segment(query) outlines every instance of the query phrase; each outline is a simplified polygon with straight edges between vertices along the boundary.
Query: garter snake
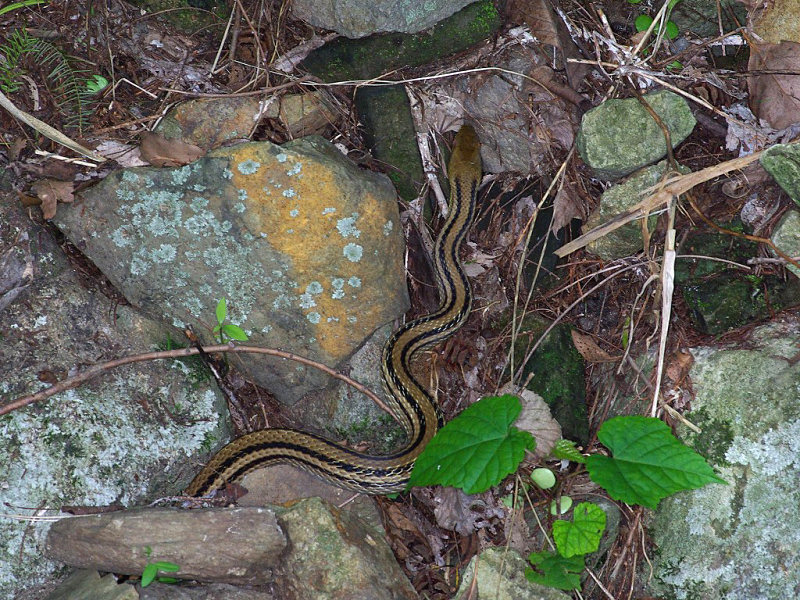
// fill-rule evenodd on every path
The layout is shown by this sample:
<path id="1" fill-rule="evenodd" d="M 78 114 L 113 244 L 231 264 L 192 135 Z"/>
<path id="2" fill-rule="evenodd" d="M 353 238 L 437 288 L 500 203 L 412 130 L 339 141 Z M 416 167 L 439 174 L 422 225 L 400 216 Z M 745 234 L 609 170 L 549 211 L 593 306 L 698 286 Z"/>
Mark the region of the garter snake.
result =
<path id="1" fill-rule="evenodd" d="M 422 348 L 443 341 L 461 327 L 470 312 L 472 294 L 458 256 L 459 248 L 471 224 L 475 209 L 475 198 L 481 176 L 480 145 L 472 127 L 465 125 L 458 132 L 449 164 L 450 194 L 449 213 L 435 243 L 433 261 L 439 295 L 439 309 L 406 324 L 392 335 L 384 346 L 381 365 L 384 384 L 389 394 L 388 404 L 407 432 L 408 442 L 402 449 L 390 455 L 376 456 L 361 453 L 320 436 L 298 430 L 274 428 L 259 430 L 236 439 L 217 452 L 186 489 L 187 496 L 202 496 L 240 480 L 251 471 L 278 462 L 293 464 L 324 478 L 341 487 L 369 494 L 384 494 L 402 491 L 406 486 L 415 460 L 443 423 L 443 417 L 439 407 L 424 385 L 413 376 L 410 370 L 411 359 Z"/>

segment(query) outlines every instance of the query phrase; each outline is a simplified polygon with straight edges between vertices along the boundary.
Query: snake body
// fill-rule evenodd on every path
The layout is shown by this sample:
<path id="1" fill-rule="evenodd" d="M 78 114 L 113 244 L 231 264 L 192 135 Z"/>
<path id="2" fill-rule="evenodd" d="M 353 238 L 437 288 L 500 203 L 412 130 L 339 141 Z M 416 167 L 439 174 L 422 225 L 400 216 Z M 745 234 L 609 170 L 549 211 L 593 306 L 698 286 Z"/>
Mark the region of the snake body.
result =
<path id="1" fill-rule="evenodd" d="M 481 178 L 480 145 L 472 127 L 465 125 L 458 132 L 449 164 L 450 193 L 449 214 L 436 240 L 433 260 L 439 295 L 439 309 L 406 324 L 392 335 L 384 346 L 381 365 L 384 384 L 389 394 L 389 405 L 407 433 L 408 443 L 394 454 L 378 456 L 361 453 L 318 435 L 293 429 L 277 428 L 264 429 L 237 438 L 217 452 L 186 489 L 187 496 L 203 496 L 242 479 L 247 473 L 278 462 L 294 464 L 344 488 L 368 494 L 394 493 L 405 489 L 415 460 L 443 423 L 442 412 L 427 388 L 411 374 L 410 365 L 412 357 L 423 348 L 447 339 L 464 323 L 471 309 L 471 290 L 458 256 L 460 245 L 468 231 L 473 219 L 477 189 Z"/>

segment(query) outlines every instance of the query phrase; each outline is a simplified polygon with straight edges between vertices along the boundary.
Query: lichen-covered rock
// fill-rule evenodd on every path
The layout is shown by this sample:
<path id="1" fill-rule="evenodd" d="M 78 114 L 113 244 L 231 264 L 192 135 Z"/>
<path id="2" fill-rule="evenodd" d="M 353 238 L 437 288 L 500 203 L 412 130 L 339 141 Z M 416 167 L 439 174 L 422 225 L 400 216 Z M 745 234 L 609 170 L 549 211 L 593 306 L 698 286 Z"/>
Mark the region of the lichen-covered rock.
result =
<path id="1" fill-rule="evenodd" d="M 607 222 L 613 217 L 631 208 L 643 199 L 643 192 L 660 181 L 667 167 L 667 162 L 663 161 L 655 165 L 645 168 L 634 174 L 621 184 L 612 186 L 602 194 L 598 207 L 587 220 L 583 228 L 584 233 Z M 589 243 L 586 249 L 607 261 L 628 256 L 643 250 L 641 218 L 623 226 Z M 648 228 L 652 233 L 658 221 L 657 215 L 651 215 L 648 219 Z"/>
<path id="2" fill-rule="evenodd" d="M 774 244 L 778 248 L 785 254 L 792 257 L 800 256 L 800 212 L 794 210 L 790 210 L 783 216 L 774 229 L 771 239 Z M 800 269 L 793 265 L 787 263 L 787 269 L 796 276 L 800 278 Z"/>
<path id="3" fill-rule="evenodd" d="M 611 180 L 620 178 L 665 157 L 667 153 L 665 138 L 662 130 L 637 98 L 611 99 L 585 113 L 577 137 L 577 146 L 583 160 L 599 177 Z M 661 90 L 643 96 L 668 129 L 673 148 L 685 140 L 694 128 L 696 121 L 685 99 L 672 92 Z"/>
<path id="4" fill-rule="evenodd" d="M 696 434 L 681 426 L 677 434 L 702 454 L 729 485 L 711 484 L 697 490 L 679 493 L 662 501 L 649 528 L 658 549 L 653 559 L 650 593 L 655 596 L 681 600 L 783 600 L 797 597 L 800 569 L 800 438 L 800 365 L 796 360 L 800 334 L 800 317 L 793 315 L 753 330 L 745 350 L 740 342 L 730 348 L 703 347 L 691 350 L 695 361 L 690 373 L 696 395 L 687 418 L 703 430 Z"/>
<path id="5" fill-rule="evenodd" d="M 190 362 L 152 361 L 115 369 L 89 383 L 0 417 L 0 503 L 26 515 L 34 516 L 23 507 L 57 509 L 61 504 L 98 506 L 118 502 L 127 503 L 177 492 L 196 470 L 189 456 L 211 450 L 230 435 L 224 415 L 224 401 L 212 380 Z M 117 305 L 99 291 L 84 288 L 48 230 L 34 224 L 13 198 L 0 199 L 0 265 L 5 257 L 26 267 L 15 288 L 19 294 L 0 311 L 3 331 L 0 347 L 0 396 L 3 404 L 23 395 L 38 392 L 78 369 L 123 356 L 152 351 L 155 345 L 167 343 L 168 329 L 126 305 Z M 41 551 L 48 521 L 0 520 L 0 545 L 5 554 L 0 563 L 0 598 L 12 598 L 24 587 L 39 583 L 57 568 Z"/>
<path id="6" fill-rule="evenodd" d="M 795 203 L 800 208 L 800 143 L 793 144 L 777 144 L 767 149 L 759 160 L 761 164 Z"/>
<path id="7" fill-rule="evenodd" d="M 473 558 L 464 572 L 464 576 L 455 598 L 461 600 L 476 597 L 497 600 L 569 600 L 572 596 L 556 589 L 529 582 L 525 576 L 526 561 L 515 550 L 497 547 L 485 550 Z"/>
<path id="8" fill-rule="evenodd" d="M 60 211 L 55 221 L 135 306 L 175 327 L 192 326 L 197 333 L 207 332 L 219 298 L 226 297 L 230 321 L 246 330 L 252 343 L 289 350 L 335 367 L 351 355 L 376 328 L 406 311 L 408 302 L 402 258 L 403 243 L 395 192 L 386 176 L 360 170 L 323 138 L 311 137 L 278 146 L 265 142 L 218 149 L 190 164 L 177 168 L 141 168 L 116 171 L 83 195 L 71 210 Z M 269 361 L 249 355 L 240 355 L 242 365 L 252 378 L 289 404 L 305 393 L 330 382 L 316 371 L 288 361 Z"/>

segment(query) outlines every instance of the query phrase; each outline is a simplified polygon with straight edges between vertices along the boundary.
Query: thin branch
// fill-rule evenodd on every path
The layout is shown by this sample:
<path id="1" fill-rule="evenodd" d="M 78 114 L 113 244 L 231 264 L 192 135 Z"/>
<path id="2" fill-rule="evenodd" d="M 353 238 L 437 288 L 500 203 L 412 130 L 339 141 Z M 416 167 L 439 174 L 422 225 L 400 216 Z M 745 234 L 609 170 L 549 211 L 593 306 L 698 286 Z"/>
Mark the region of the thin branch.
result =
<path id="1" fill-rule="evenodd" d="M 193 347 L 164 351 L 151 352 L 128 356 L 94 365 L 72 377 L 63 380 L 40 392 L 19 398 L 0 407 L 0 416 L 51 397 L 56 394 L 79 386 L 115 368 L 130 364 L 152 360 L 181 358 L 200 354 L 201 352 L 212 353 L 224 352 L 265 354 L 291 360 L 320 370 L 346 383 L 366 395 L 385 411 L 396 418 L 389 408 L 370 390 L 356 381 L 319 362 L 282 350 L 252 346 L 235 346 L 230 344 L 199 347 Z"/>

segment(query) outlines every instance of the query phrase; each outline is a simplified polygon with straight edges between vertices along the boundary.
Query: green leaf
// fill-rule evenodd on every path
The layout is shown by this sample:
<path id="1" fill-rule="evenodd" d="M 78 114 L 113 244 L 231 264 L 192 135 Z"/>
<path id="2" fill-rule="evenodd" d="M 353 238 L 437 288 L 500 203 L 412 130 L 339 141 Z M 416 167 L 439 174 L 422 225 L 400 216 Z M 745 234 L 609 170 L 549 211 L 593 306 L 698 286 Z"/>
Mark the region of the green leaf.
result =
<path id="1" fill-rule="evenodd" d="M 672 21 L 670 20 L 666 22 L 665 32 L 667 37 L 671 40 L 675 39 L 678 36 L 679 32 L 678 26 Z"/>
<path id="2" fill-rule="evenodd" d="M 467 408 L 438 432 L 424 450 L 416 462 L 409 481 L 409 486 L 443 485 L 461 488 L 468 494 L 480 493 L 495 485 L 515 470 L 524 457 L 525 449 L 533 450 L 536 442 L 531 435 L 512 426 L 521 410 L 520 399 L 512 395 L 484 398 Z"/>
<path id="3" fill-rule="evenodd" d="M 531 478 L 538 487 L 542 489 L 549 489 L 555 486 L 556 478 L 552 470 L 545 468 L 535 468 L 531 474 Z"/>
<path id="4" fill-rule="evenodd" d="M 588 554 L 597 550 L 606 524 L 606 513 L 598 506 L 589 502 L 582 502 L 576 506 L 573 512 L 573 521 L 558 520 L 553 523 L 553 538 L 556 544 L 559 554 L 565 557 Z"/>
<path id="5" fill-rule="evenodd" d="M 21 0 L 23 1 L 16 2 L 0 8 L 0 15 L 25 7 L 30 6 L 41 4 L 47 1 L 45 0 Z"/>
<path id="6" fill-rule="evenodd" d="M 104 77 L 98 74 L 96 74 L 86 82 L 87 90 L 91 93 L 96 93 L 106 88 L 109 84 L 108 80 Z"/>
<path id="7" fill-rule="evenodd" d="M 641 14 L 635 20 L 634 24 L 637 31 L 640 32 L 647 30 L 650 26 L 653 20 L 649 15 Z"/>
<path id="8" fill-rule="evenodd" d="M 728 483 L 717 476 L 701 456 L 683 444 L 673 436 L 668 426 L 658 419 L 639 416 L 624 416 L 610 419 L 602 425 L 597 434 L 598 439 L 613 452 L 613 457 L 594 455 L 588 457 L 587 468 L 591 479 L 605 489 L 613 499 L 632 504 L 638 504 L 655 509 L 660 500 L 679 491 L 699 488 L 711 482 Z"/>
<path id="9" fill-rule="evenodd" d="M 180 566 L 174 563 L 167 561 L 158 561 L 153 563 L 157 568 L 158 571 L 169 572 L 176 572 L 180 570 Z"/>
<path id="10" fill-rule="evenodd" d="M 246 341 L 249 339 L 246 333 L 239 327 L 233 324 L 229 323 L 225 323 L 222 327 L 222 331 L 231 339 L 239 341 Z"/>
<path id="11" fill-rule="evenodd" d="M 227 309 L 226 300 L 223 296 L 219 301 L 216 308 L 216 316 L 217 320 L 220 325 L 224 322 L 227 316 Z"/>
<path id="12" fill-rule="evenodd" d="M 141 580 L 141 586 L 144 588 L 151 584 L 155 578 L 158 572 L 158 568 L 155 563 L 148 563 L 144 568 L 142 573 Z"/>
<path id="13" fill-rule="evenodd" d="M 576 556 L 567 558 L 551 552 L 544 551 L 531 554 L 528 559 L 534 568 L 526 568 L 525 575 L 529 581 L 543 585 L 563 590 L 580 589 L 580 575 L 585 565 L 583 556 Z"/>
<path id="14" fill-rule="evenodd" d="M 565 439 L 559 439 L 550 454 L 555 458 L 569 460 L 581 464 L 586 464 L 586 457 L 582 455 L 576 447 L 575 442 Z"/>

